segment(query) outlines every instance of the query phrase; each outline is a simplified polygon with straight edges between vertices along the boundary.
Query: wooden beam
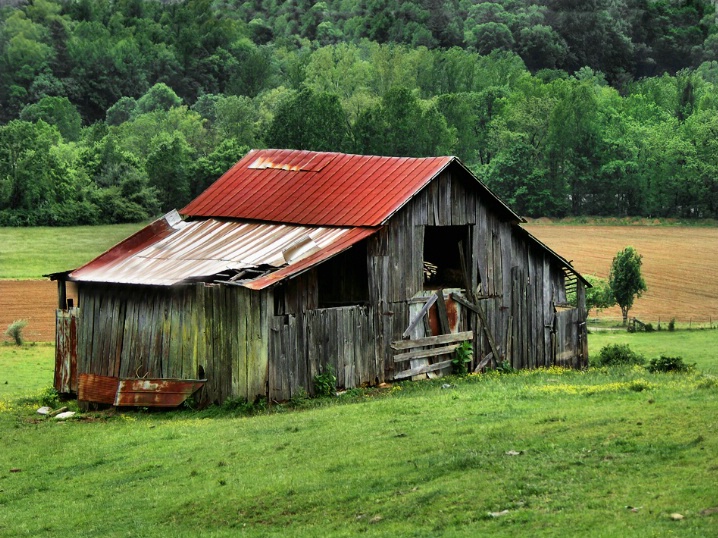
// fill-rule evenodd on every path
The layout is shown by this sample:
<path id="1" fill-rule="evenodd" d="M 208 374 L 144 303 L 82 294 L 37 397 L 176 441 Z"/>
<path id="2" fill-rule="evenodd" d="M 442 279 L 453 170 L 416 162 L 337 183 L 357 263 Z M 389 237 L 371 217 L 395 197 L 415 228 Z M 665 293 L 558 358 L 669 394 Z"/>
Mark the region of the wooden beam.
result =
<path id="1" fill-rule="evenodd" d="M 479 316 L 483 331 L 489 343 L 494 360 L 498 360 L 499 354 L 493 336 L 489 330 L 485 314 L 482 307 L 480 305 L 471 303 L 459 295 L 451 293 L 451 296 L 454 300 L 473 311 Z"/>
<path id="2" fill-rule="evenodd" d="M 410 340 L 404 340 L 396 341 L 391 344 L 392 349 L 396 350 L 409 349 L 417 347 L 425 346 L 446 344 L 471 340 L 473 337 L 473 332 L 471 331 L 462 332 L 449 334 L 422 338 Z"/>
<path id="3" fill-rule="evenodd" d="M 421 350 L 394 355 L 394 362 L 402 362 L 407 360 L 430 357 L 448 354 L 456 350 L 459 346 L 459 343 L 447 346 Z"/>
<path id="4" fill-rule="evenodd" d="M 57 281 L 58 299 L 58 309 L 62 310 L 66 310 L 67 306 L 66 281 L 58 279 Z"/>
<path id="5" fill-rule="evenodd" d="M 420 374 L 438 370 L 448 367 L 452 364 L 451 360 L 444 361 L 434 364 L 421 366 L 397 373 L 394 377 L 394 380 L 396 380 L 414 376 Z"/>
<path id="6" fill-rule="evenodd" d="M 437 299 L 437 311 L 440 325 L 440 329 L 442 334 L 449 334 L 451 333 L 446 306 L 445 301 L 444 303 L 443 289 L 438 289 L 435 295 Z"/>
<path id="7" fill-rule="evenodd" d="M 403 338 L 407 338 L 413 329 L 422 319 L 427 313 L 430 308 L 437 299 L 437 295 L 433 295 L 426 303 L 424 306 L 412 321 L 402 335 Z"/>
<path id="8" fill-rule="evenodd" d="M 483 368 L 489 363 L 493 357 L 493 353 L 491 352 L 486 355 L 476 367 L 473 372 L 478 372 Z"/>

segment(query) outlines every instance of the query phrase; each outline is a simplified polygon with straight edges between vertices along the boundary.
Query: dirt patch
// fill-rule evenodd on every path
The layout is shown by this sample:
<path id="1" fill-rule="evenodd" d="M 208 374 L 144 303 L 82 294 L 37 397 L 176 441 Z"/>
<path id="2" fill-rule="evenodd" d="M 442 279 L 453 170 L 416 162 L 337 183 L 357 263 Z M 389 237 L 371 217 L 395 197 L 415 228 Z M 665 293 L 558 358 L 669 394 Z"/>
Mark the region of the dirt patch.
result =
<path id="1" fill-rule="evenodd" d="M 580 272 L 607 278 L 613 258 L 618 251 L 629 245 L 634 247 L 643 257 L 642 271 L 649 290 L 635 303 L 629 314 L 648 321 L 666 323 L 672 318 L 684 322 L 706 322 L 718 319 L 718 280 L 714 279 L 715 269 L 718 264 L 718 228 L 669 227 L 663 226 L 541 226 L 526 224 L 526 229 L 565 258 L 573 260 L 573 264 Z M 620 317 L 620 308 L 611 308 L 598 315 L 605 317 Z"/>
<path id="2" fill-rule="evenodd" d="M 55 311 L 57 307 L 57 283 L 47 280 L 0 280 L 0 336 L 4 335 L 5 330 L 14 320 L 21 319 L 27 320 L 28 324 L 23 331 L 24 338 L 28 341 L 35 341 L 39 342 L 54 341 L 55 335 Z M 68 297 L 72 297 L 76 301 L 76 294 L 73 286 L 68 286 Z M 3 336 L 4 340 L 10 341 L 10 339 Z"/>

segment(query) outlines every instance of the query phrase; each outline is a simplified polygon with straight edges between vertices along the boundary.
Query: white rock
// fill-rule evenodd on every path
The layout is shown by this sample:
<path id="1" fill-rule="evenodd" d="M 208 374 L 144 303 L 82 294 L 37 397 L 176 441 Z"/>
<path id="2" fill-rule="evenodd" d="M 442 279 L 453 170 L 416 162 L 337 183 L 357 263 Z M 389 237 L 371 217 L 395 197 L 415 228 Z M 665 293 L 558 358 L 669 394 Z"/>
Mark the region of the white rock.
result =
<path id="1" fill-rule="evenodd" d="M 60 420 L 64 420 L 73 417 L 76 413 L 77 412 L 69 411 L 65 411 L 67 412 L 60 413 L 54 417 L 55 419 Z"/>
<path id="2" fill-rule="evenodd" d="M 47 406 L 44 406 L 37 409 L 36 413 L 43 415 L 47 415 L 51 413 L 53 409 L 52 408 Z"/>

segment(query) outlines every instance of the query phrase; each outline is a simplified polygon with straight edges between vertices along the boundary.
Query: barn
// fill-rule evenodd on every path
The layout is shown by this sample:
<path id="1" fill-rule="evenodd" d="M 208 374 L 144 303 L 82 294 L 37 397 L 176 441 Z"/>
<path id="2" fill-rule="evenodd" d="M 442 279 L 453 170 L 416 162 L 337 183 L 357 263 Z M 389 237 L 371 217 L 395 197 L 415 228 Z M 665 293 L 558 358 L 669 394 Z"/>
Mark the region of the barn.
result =
<path id="1" fill-rule="evenodd" d="M 235 399 L 281 401 L 312 391 L 315 375 L 334 372 L 337 389 L 434 376 L 451 371 L 451 359 L 459 346 L 473 343 L 473 358 L 468 368 L 476 371 L 505 362 L 518 369 L 557 365 L 577 368 L 587 366 L 585 287 L 589 284 L 567 261 L 519 226 L 524 221 L 496 196 L 455 157 L 406 158 L 270 149 L 251 151 L 190 204 L 155 221 L 82 267 L 49 276 L 58 281 L 57 341 L 55 383 L 59 392 L 79 394 L 79 400 L 120 405 L 172 405 L 200 387 L 195 397 L 206 403 Z M 71 281 L 77 288 L 76 302 L 66 300 L 66 286 Z"/>

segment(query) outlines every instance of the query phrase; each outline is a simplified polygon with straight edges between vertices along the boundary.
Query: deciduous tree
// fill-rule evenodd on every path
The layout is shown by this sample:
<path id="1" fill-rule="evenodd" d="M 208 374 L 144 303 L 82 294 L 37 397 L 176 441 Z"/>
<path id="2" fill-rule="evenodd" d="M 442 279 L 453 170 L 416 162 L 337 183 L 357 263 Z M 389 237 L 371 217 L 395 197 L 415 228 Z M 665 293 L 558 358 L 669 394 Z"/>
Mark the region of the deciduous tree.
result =
<path id="1" fill-rule="evenodd" d="M 626 325 L 629 311 L 632 307 L 635 299 L 641 297 L 642 293 L 647 289 L 646 284 L 641 272 L 642 261 L 642 257 L 632 246 L 628 246 L 617 253 L 613 260 L 609 276 L 609 285 L 617 303 L 621 308 L 623 319 L 623 324 Z"/>

